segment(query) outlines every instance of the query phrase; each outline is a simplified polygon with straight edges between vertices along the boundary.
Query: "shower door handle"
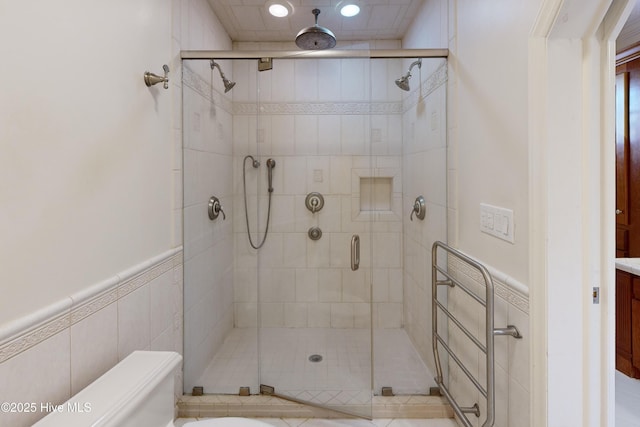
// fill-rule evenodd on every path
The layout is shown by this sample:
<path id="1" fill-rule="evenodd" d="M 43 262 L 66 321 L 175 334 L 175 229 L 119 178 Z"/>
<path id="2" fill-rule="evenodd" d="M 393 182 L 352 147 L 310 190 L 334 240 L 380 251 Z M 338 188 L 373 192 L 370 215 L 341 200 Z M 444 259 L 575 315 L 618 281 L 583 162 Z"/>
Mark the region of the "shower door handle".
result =
<path id="1" fill-rule="evenodd" d="M 358 270 L 360 261 L 360 239 L 358 234 L 353 234 L 351 241 L 351 267 L 352 271 Z"/>

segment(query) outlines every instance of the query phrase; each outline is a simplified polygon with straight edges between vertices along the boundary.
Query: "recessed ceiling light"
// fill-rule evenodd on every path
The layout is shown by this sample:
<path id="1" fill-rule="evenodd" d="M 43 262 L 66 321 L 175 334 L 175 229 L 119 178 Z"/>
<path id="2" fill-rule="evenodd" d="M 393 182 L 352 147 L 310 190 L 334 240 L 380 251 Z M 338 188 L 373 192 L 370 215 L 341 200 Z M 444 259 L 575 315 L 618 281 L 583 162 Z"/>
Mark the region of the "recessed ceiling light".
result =
<path id="1" fill-rule="evenodd" d="M 343 16 L 348 17 L 352 17 L 356 15 L 360 12 L 360 8 L 358 5 L 354 4 L 346 4 L 341 8 L 340 12 Z"/>
<path id="2" fill-rule="evenodd" d="M 292 12 L 292 8 L 288 2 L 284 1 L 268 1 L 267 6 L 268 10 L 271 15 L 277 17 L 286 17 Z"/>

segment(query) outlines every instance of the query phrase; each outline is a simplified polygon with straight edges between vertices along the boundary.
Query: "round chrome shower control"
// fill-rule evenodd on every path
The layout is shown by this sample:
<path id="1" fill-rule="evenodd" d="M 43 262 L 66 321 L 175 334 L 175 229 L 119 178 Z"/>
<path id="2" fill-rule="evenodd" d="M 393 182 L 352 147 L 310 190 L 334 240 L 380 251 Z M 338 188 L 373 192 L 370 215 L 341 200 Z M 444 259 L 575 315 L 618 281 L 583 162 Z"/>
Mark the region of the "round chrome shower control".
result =
<path id="1" fill-rule="evenodd" d="M 214 220 L 218 218 L 218 217 L 221 212 L 223 216 L 223 220 L 226 220 L 226 216 L 224 212 L 223 208 L 218 197 L 212 196 L 209 201 L 208 208 L 208 215 L 210 220 Z"/>
<path id="2" fill-rule="evenodd" d="M 318 227 L 311 227 L 308 231 L 308 235 L 310 239 L 315 241 L 320 239 L 322 235 L 322 232 L 320 228 Z"/>
<path id="3" fill-rule="evenodd" d="M 415 200 L 410 216 L 410 220 L 413 221 L 413 215 L 415 214 L 418 219 L 423 220 L 424 220 L 426 213 L 426 205 L 425 200 L 423 196 L 418 196 Z"/>
<path id="4" fill-rule="evenodd" d="M 324 204 L 324 198 L 320 193 L 316 192 L 311 192 L 306 196 L 305 203 L 307 209 L 314 213 L 319 211 L 323 208 Z"/>

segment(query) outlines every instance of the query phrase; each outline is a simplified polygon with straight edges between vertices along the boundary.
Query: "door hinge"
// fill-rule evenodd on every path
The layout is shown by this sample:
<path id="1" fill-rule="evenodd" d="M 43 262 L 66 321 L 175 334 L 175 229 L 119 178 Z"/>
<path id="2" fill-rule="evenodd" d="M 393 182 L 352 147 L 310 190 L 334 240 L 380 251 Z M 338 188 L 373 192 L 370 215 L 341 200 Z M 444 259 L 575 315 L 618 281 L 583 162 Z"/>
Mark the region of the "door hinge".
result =
<path id="1" fill-rule="evenodd" d="M 599 287 L 593 287 L 593 304 L 599 304 L 600 302 L 600 291 Z"/>

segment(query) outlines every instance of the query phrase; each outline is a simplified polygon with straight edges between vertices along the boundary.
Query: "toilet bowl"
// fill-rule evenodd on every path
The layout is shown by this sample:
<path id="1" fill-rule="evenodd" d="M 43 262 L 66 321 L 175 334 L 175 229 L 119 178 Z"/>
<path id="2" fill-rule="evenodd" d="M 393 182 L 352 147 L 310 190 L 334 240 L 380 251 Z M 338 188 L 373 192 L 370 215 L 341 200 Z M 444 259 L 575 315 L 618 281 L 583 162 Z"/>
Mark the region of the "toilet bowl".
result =
<path id="1" fill-rule="evenodd" d="M 216 418 L 197 421 L 185 423 L 182 427 L 273 427 L 273 425 L 263 422 L 256 420 L 244 418 L 232 417 L 227 417 L 225 418 Z"/>

